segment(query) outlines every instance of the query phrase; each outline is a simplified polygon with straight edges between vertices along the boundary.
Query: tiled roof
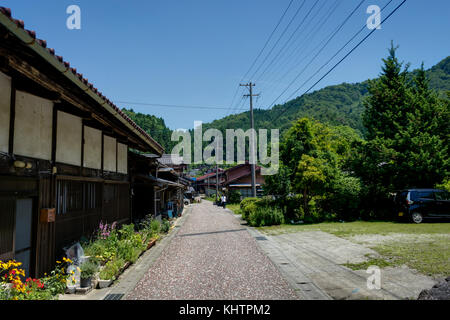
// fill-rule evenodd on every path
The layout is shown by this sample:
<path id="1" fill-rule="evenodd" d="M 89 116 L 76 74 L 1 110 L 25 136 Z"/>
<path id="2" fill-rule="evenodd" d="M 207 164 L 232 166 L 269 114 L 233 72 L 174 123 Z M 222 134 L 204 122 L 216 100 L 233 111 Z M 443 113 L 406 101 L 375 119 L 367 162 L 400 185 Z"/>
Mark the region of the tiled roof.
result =
<path id="1" fill-rule="evenodd" d="M 162 164 L 169 165 L 171 165 L 176 164 L 174 165 L 184 164 L 184 159 L 180 155 L 174 154 L 163 154 L 161 158 L 158 159 L 158 161 Z"/>
<path id="2" fill-rule="evenodd" d="M 105 96 L 91 83 L 80 73 L 78 73 L 76 68 L 71 67 L 69 62 L 65 61 L 62 56 L 56 55 L 55 50 L 47 47 L 47 41 L 36 38 L 36 32 L 34 31 L 25 29 L 25 23 L 21 20 L 15 19 L 12 17 L 11 8 L 0 7 L 0 14 L 2 14 L 8 18 L 15 23 L 17 27 L 21 29 L 25 32 L 37 43 L 45 49 L 52 56 L 68 70 L 72 73 L 93 92 L 110 106 L 124 119 L 133 127 L 141 133 L 146 138 L 154 143 L 162 149 L 164 148 L 156 141 L 146 132 L 141 128 L 130 118 L 124 113 L 111 101 Z"/>
<path id="3" fill-rule="evenodd" d="M 215 172 L 211 172 L 204 175 L 196 178 L 197 183 L 199 181 L 201 181 L 207 179 L 209 177 L 216 176 L 216 172 L 214 171 Z M 220 167 L 218 171 L 219 175 L 222 175 L 223 173 L 223 171 Z"/>

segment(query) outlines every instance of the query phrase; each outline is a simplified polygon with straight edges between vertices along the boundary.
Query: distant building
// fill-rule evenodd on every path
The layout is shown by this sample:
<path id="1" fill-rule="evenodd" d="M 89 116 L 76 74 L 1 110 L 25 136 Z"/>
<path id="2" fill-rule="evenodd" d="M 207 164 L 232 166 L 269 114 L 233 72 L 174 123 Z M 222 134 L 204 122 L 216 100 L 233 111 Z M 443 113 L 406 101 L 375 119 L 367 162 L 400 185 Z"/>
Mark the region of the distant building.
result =
<path id="1" fill-rule="evenodd" d="M 247 163 L 232 167 L 226 170 L 219 168 L 218 173 L 218 188 L 220 193 L 225 189 L 228 191 L 237 191 L 241 194 L 241 198 L 252 197 L 251 165 Z M 197 177 L 193 184 L 194 187 L 197 192 L 208 195 L 216 193 L 216 173 L 215 168 L 213 170 L 199 177 Z M 262 196 L 263 191 L 262 187 L 264 183 L 264 176 L 261 175 L 261 167 L 256 166 L 256 182 L 257 196 Z"/>
<path id="2" fill-rule="evenodd" d="M 178 174 L 183 175 L 184 175 L 186 171 L 188 166 L 187 165 L 184 161 L 183 157 L 179 155 L 173 154 L 163 154 L 161 158 L 158 159 L 158 162 L 163 165 L 173 168 Z"/>
<path id="3" fill-rule="evenodd" d="M 199 193 L 208 195 L 215 194 L 216 192 L 216 172 L 215 167 L 212 171 L 205 174 L 201 176 L 196 178 L 193 184 L 194 189 Z M 224 170 L 220 168 L 218 168 L 218 172 L 217 174 L 219 178 L 218 181 L 218 186 L 219 190 L 225 181 L 224 178 Z"/>
<path id="4" fill-rule="evenodd" d="M 241 195 L 241 199 L 253 196 L 252 191 L 251 166 L 248 162 L 231 168 L 224 171 L 224 181 L 221 186 L 224 187 L 229 191 L 238 191 Z M 261 167 L 256 166 L 256 184 L 257 196 L 262 196 L 262 187 L 264 183 L 264 176 L 261 175 Z"/>

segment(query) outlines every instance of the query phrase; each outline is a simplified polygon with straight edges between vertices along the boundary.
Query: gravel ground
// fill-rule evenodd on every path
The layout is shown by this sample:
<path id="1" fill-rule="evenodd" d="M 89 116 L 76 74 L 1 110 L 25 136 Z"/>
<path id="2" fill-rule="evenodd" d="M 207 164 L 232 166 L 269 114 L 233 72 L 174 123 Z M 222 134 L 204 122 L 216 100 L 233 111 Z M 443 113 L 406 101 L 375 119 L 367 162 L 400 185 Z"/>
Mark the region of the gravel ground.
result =
<path id="1" fill-rule="evenodd" d="M 270 300 L 293 299 L 299 299 L 294 290 L 288 285 L 272 262 L 261 252 L 255 240 L 239 222 L 230 214 L 205 201 L 200 204 L 195 204 L 191 213 L 188 217 L 176 236 L 126 299 L 131 300 L 150 300 L 154 299 L 163 300 L 203 300 L 207 299 L 216 300 L 254 300 L 265 299 Z"/>

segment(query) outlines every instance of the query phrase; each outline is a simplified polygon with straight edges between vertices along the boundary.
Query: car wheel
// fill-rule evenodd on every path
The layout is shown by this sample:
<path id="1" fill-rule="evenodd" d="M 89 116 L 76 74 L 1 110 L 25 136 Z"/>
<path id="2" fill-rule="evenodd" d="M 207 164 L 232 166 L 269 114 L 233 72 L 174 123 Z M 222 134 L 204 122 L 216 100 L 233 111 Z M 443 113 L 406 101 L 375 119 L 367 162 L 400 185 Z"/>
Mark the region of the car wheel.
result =
<path id="1" fill-rule="evenodd" d="M 411 218 L 412 216 L 412 221 L 417 224 L 418 224 L 422 223 L 423 219 L 423 217 L 421 213 L 415 212 L 413 212 Z"/>

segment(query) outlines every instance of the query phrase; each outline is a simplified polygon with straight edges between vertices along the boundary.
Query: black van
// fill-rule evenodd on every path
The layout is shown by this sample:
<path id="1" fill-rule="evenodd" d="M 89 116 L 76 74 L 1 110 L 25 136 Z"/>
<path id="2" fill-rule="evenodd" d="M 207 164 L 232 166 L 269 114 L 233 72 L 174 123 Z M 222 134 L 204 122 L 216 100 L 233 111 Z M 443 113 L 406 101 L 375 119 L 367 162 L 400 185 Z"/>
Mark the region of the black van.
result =
<path id="1" fill-rule="evenodd" d="M 421 223 L 424 218 L 450 218 L 450 193 L 444 190 L 432 189 L 410 189 L 408 190 L 404 190 L 397 193 L 395 200 L 398 212 L 398 217 L 401 219 L 407 219 L 415 223 Z"/>

